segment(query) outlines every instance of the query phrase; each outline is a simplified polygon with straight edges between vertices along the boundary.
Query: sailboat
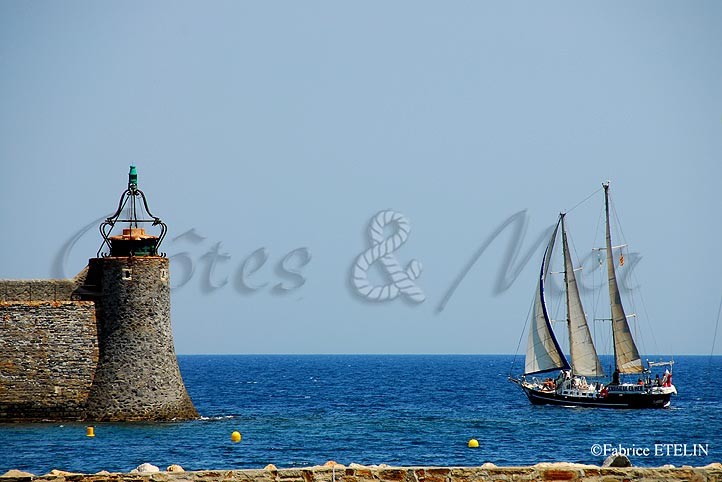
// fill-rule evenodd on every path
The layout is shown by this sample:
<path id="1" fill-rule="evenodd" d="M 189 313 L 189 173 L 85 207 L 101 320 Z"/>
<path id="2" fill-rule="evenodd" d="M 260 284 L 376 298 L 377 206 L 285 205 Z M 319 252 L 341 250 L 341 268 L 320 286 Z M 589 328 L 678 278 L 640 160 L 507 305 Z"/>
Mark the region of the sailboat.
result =
<path id="1" fill-rule="evenodd" d="M 623 307 L 616 276 L 610 230 L 609 197 L 609 181 L 603 184 L 605 199 L 606 229 L 606 252 L 612 335 L 614 350 L 614 370 L 610 381 L 604 372 L 591 335 L 577 285 L 576 277 L 569 250 L 564 213 L 560 215 L 544 253 L 535 296 L 526 352 L 524 372 L 519 378 L 509 377 L 510 381 L 516 383 L 524 392 L 532 404 L 539 405 L 545 404 L 571 406 L 617 408 L 669 408 L 671 396 L 677 392 L 671 381 L 673 361 L 650 362 L 644 367 Z M 566 291 L 567 322 L 570 352 L 568 361 L 557 340 L 547 308 L 545 293 L 545 285 L 550 272 L 552 253 L 560 228 L 564 261 L 564 275 Z M 652 368 L 666 367 L 662 378 L 651 379 Z M 621 381 L 623 375 L 636 375 L 634 383 Z M 557 377 L 540 379 L 540 375 L 558 372 Z"/>

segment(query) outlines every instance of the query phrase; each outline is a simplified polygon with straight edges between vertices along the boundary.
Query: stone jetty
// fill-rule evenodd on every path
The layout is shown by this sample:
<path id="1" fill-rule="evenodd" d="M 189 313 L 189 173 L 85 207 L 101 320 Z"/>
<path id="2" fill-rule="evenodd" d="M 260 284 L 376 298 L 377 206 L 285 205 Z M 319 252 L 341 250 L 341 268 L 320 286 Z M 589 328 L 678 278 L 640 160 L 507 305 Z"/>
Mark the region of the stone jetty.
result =
<path id="1" fill-rule="evenodd" d="M 266 469 L 248 470 L 173 471 L 122 473 L 74 474 L 56 470 L 46 475 L 34 475 L 12 470 L 0 478 L 1 482 L 200 482 L 427 482 L 548 481 L 623 482 L 635 481 L 648 482 L 670 481 L 711 482 L 722 482 L 722 464 L 715 463 L 702 467 L 605 467 L 565 463 L 541 463 L 533 466 L 513 467 L 500 467 L 487 463 L 478 467 L 401 467 L 348 465 L 328 465 L 304 468 L 276 468 L 270 464 Z"/>

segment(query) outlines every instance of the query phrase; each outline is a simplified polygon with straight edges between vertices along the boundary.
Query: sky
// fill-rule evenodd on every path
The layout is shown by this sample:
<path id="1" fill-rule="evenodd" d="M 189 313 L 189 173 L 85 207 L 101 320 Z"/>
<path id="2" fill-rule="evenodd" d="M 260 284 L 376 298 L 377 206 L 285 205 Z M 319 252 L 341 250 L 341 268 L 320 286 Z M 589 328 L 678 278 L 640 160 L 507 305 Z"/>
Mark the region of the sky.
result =
<path id="1" fill-rule="evenodd" d="M 722 340 L 713 341 L 722 292 L 722 237 L 720 181 L 722 173 L 722 3 L 710 1 L 670 2 L 333 2 L 188 1 L 68 2 L 0 1 L 0 159 L 3 187 L 0 191 L 0 278 L 73 277 L 100 248 L 99 221 L 115 210 L 133 163 L 153 213 L 166 221 L 170 231 L 161 248 L 171 259 L 172 320 L 177 353 L 515 353 L 522 336 L 537 280 L 546 230 L 566 211 L 576 258 L 584 267 L 588 318 L 609 317 L 601 286 L 594 289 L 599 231 L 602 181 L 610 180 L 613 205 L 622 229 L 613 231 L 625 244 L 625 297 L 645 321 L 635 322 L 647 354 L 722 354 Z M 604 321 L 591 323 L 602 333 Z"/>

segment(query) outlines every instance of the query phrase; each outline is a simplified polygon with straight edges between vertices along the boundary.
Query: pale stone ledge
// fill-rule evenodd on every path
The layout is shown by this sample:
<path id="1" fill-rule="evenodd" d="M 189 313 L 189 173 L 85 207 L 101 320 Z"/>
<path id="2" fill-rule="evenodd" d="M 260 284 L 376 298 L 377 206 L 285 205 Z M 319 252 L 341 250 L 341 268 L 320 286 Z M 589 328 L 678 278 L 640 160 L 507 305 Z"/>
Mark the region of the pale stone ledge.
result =
<path id="1" fill-rule="evenodd" d="M 216 470 L 185 472 L 180 471 L 145 473 L 109 473 L 104 471 L 96 474 L 77 474 L 56 470 L 44 475 L 35 475 L 13 470 L 0 477 L 3 482 L 210 482 L 422 482 L 555 481 L 622 482 L 634 481 L 651 482 L 665 481 L 714 482 L 722 481 L 722 464 L 715 463 L 702 467 L 644 467 L 602 468 L 597 466 L 566 463 L 548 463 L 519 467 L 498 467 L 489 462 L 480 467 L 405 467 L 345 465 L 338 464 L 303 468 L 276 469 L 271 463 L 265 469 L 243 470 Z"/>

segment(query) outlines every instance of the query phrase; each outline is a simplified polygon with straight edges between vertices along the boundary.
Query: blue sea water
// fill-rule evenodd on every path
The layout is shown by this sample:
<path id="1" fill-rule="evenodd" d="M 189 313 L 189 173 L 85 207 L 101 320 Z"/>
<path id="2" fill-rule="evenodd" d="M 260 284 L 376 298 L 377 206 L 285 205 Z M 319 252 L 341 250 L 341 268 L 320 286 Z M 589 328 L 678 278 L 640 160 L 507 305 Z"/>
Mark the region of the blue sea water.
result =
<path id="1" fill-rule="evenodd" d="M 673 398 L 670 410 L 621 410 L 532 406 L 517 387 L 508 381 L 513 356 L 472 356 L 362 355 L 248 356 L 179 356 L 179 363 L 188 390 L 203 419 L 188 422 L 113 424 L 95 424 L 95 438 L 85 437 L 85 424 L 0 424 L 0 473 L 13 468 L 40 474 L 56 469 L 85 472 L 127 471 L 146 461 L 161 467 L 180 463 L 186 470 L 260 468 L 271 462 L 279 467 L 318 465 L 332 459 L 340 463 L 411 465 L 473 466 L 488 462 L 504 466 L 556 461 L 600 464 L 605 456 L 591 454 L 594 443 L 611 450 L 634 448 L 639 454 L 630 457 L 636 466 L 659 466 L 665 464 L 702 466 L 722 459 L 722 395 L 720 388 L 722 357 L 677 357 L 673 378 L 680 394 Z M 243 433 L 242 443 L 232 443 L 229 436 L 234 430 Z M 479 449 L 466 448 L 471 437 L 480 440 Z"/>

